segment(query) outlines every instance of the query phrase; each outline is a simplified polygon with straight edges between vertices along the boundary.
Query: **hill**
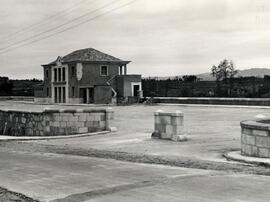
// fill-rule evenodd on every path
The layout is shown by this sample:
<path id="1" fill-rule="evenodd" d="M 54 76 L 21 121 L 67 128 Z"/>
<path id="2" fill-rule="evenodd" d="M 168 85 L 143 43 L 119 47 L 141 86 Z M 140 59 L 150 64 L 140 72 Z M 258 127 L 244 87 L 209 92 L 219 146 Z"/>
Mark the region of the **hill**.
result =
<path id="1" fill-rule="evenodd" d="M 251 76 L 263 78 L 265 74 L 266 75 L 270 75 L 270 68 L 249 68 L 251 69 L 239 70 L 236 76 L 239 77 L 251 77 Z M 202 80 L 207 81 L 211 81 L 216 79 L 210 74 L 212 73 L 204 73 L 202 74 L 195 75 Z"/>

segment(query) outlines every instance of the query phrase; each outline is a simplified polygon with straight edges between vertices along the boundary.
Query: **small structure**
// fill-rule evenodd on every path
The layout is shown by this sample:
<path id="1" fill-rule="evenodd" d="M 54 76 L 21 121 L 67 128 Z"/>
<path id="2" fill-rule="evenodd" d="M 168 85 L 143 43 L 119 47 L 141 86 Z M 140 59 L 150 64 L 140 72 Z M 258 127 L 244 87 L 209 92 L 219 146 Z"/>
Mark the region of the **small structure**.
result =
<path id="1" fill-rule="evenodd" d="M 40 86 L 35 89 L 35 101 L 42 103 L 74 103 L 72 104 L 84 103 L 107 104 L 114 103 L 118 100 L 125 100 L 129 97 L 137 97 L 141 96 L 142 87 L 141 80 L 141 75 L 134 75 L 136 74 L 128 75 L 127 72 L 127 65 L 131 61 L 122 60 L 92 48 L 87 48 L 85 49 L 77 50 L 63 57 L 58 56 L 56 60 L 47 64 L 42 65 L 44 72 L 44 79 L 43 86 Z"/>
<path id="2" fill-rule="evenodd" d="M 247 156 L 256 157 L 269 158 L 270 156 L 270 119 L 257 119 L 259 120 L 243 121 L 240 123 L 242 132 L 241 133 L 241 154 Z"/>
<path id="3" fill-rule="evenodd" d="M 181 111 L 177 111 L 172 113 L 164 112 L 160 110 L 159 110 L 154 113 L 155 118 L 155 131 L 152 133 L 152 137 L 155 138 L 166 139 L 176 141 L 186 141 L 187 139 L 186 135 L 184 133 L 184 115 Z"/>

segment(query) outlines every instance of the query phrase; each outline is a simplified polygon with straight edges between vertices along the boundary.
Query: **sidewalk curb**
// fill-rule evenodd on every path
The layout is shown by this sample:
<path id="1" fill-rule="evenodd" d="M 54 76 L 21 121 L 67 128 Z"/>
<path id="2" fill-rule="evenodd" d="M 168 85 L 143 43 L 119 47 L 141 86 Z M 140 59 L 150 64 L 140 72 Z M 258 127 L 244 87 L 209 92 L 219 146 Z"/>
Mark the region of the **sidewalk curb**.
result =
<path id="1" fill-rule="evenodd" d="M 87 133 L 74 135 L 58 136 L 23 136 L 4 136 L 0 135 L 0 142 L 9 141 L 25 141 L 42 140 L 51 140 L 62 139 L 73 138 L 84 137 L 98 135 L 107 134 L 111 132 L 109 131 L 103 131 L 99 132 Z"/>
<path id="2" fill-rule="evenodd" d="M 234 151 L 228 152 L 222 155 L 228 160 L 235 161 L 248 164 L 253 164 L 261 166 L 265 166 L 269 167 L 270 165 L 270 159 L 266 158 L 264 158 L 250 157 L 241 155 L 240 149 L 239 151 Z"/>

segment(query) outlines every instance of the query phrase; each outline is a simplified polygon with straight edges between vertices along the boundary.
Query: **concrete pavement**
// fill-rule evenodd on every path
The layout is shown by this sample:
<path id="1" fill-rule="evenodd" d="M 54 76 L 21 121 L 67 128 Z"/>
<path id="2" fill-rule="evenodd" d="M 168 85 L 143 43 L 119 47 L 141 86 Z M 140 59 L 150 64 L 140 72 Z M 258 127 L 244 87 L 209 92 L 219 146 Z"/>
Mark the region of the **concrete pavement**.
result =
<path id="1" fill-rule="evenodd" d="M 144 164 L 137 164 L 105 159 L 84 157 L 76 156 L 38 153 L 34 154 L 25 152 L 8 152 L 1 150 L 0 155 L 0 186 L 12 191 L 22 193 L 34 199 L 45 201 L 55 200 L 56 199 L 70 197 L 74 198 L 74 201 L 84 201 L 80 199 L 87 192 L 95 192 L 87 198 L 98 195 L 105 195 L 115 191 L 112 190 L 116 189 L 116 192 L 124 190 L 150 186 L 183 176 L 198 176 L 209 174 L 215 174 L 215 171 L 210 171 L 194 169 L 189 169 L 165 166 Z"/>
<path id="2" fill-rule="evenodd" d="M 253 175 L 235 174 L 228 172 L 194 169 L 190 169 L 166 166 L 143 164 L 137 164 L 105 159 L 76 156 L 51 154 L 35 154 L 24 152 L 8 152 L 1 150 L 0 155 L 0 185 L 12 191 L 23 193 L 31 198 L 43 201 L 118 201 L 221 201 L 269 201 L 270 177 Z"/>

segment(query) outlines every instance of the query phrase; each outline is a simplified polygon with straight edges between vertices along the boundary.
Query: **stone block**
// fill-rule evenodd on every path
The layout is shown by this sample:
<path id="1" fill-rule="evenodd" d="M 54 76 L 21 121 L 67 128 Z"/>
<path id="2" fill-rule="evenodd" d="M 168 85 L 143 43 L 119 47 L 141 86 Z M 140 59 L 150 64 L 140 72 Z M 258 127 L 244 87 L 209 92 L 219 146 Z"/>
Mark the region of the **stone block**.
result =
<path id="1" fill-rule="evenodd" d="M 105 121 L 106 120 L 105 115 L 106 114 L 102 114 L 100 117 L 101 122 L 102 121 Z"/>
<path id="2" fill-rule="evenodd" d="M 88 131 L 88 127 L 79 127 L 78 130 L 79 133 L 87 133 Z"/>
<path id="3" fill-rule="evenodd" d="M 69 118 L 70 116 L 67 115 L 66 114 L 62 115 L 62 117 L 61 117 L 61 121 L 63 121 L 66 122 L 69 121 Z M 72 115 L 71 116 L 72 116 Z"/>
<path id="4" fill-rule="evenodd" d="M 166 125 L 162 124 L 155 124 L 155 126 L 154 130 L 160 133 L 165 133 L 166 129 Z"/>
<path id="5" fill-rule="evenodd" d="M 252 134 L 252 129 L 242 128 L 242 133 L 246 134 L 247 135 L 252 135 L 253 133 Z"/>
<path id="6" fill-rule="evenodd" d="M 244 150 L 244 154 L 249 155 L 249 156 L 253 154 L 252 153 L 253 150 L 251 145 L 244 145 L 243 150 Z"/>
<path id="7" fill-rule="evenodd" d="M 45 132 L 50 132 L 50 126 L 45 126 L 44 129 Z"/>
<path id="8" fill-rule="evenodd" d="M 160 124 L 161 123 L 160 120 L 160 116 L 156 114 L 155 113 L 154 120 L 155 125 L 156 124 Z"/>
<path id="9" fill-rule="evenodd" d="M 245 135 L 246 139 L 246 143 L 250 145 L 255 145 L 255 136 L 249 135 Z"/>
<path id="10" fill-rule="evenodd" d="M 106 127 L 106 122 L 105 121 L 101 121 L 100 124 L 100 128 L 105 129 Z"/>
<path id="11" fill-rule="evenodd" d="M 26 118 L 22 117 L 21 120 L 21 121 L 24 125 L 26 122 Z"/>
<path id="12" fill-rule="evenodd" d="M 252 131 L 253 135 L 258 136 L 266 136 L 266 138 L 269 134 L 269 131 L 263 130 L 254 130 Z"/>
<path id="13" fill-rule="evenodd" d="M 258 155 L 258 147 L 254 146 L 251 146 L 251 156 L 253 156 L 257 157 Z"/>
<path id="14" fill-rule="evenodd" d="M 263 136 L 256 136 L 256 145 L 259 147 L 263 147 L 267 148 L 268 146 L 268 138 Z"/>
<path id="15" fill-rule="evenodd" d="M 171 124 L 173 125 L 177 125 L 175 126 L 180 125 L 182 126 L 183 124 L 183 117 L 179 116 L 175 116 L 171 117 Z"/>
<path id="16" fill-rule="evenodd" d="M 85 121 L 83 122 L 87 121 L 87 117 L 86 114 L 82 114 L 84 115 L 80 115 L 78 118 L 79 121 Z"/>
<path id="17" fill-rule="evenodd" d="M 67 122 L 61 121 L 60 123 L 60 127 L 67 127 Z"/>
<path id="18" fill-rule="evenodd" d="M 44 120 L 47 121 L 51 121 L 52 120 L 51 116 L 47 115 L 44 115 Z"/>
<path id="19" fill-rule="evenodd" d="M 171 124 L 171 117 L 169 116 L 160 116 L 159 119 L 160 119 L 160 123 L 162 124 L 166 124 L 167 125 Z"/>
<path id="20" fill-rule="evenodd" d="M 53 124 L 54 127 L 60 127 L 60 122 L 58 121 L 54 121 Z"/>
<path id="21" fill-rule="evenodd" d="M 87 121 L 94 121 L 95 119 L 95 117 L 90 113 L 87 117 Z"/>
<path id="22" fill-rule="evenodd" d="M 178 141 L 181 142 L 189 140 L 188 139 L 186 135 L 184 134 L 180 135 L 173 135 L 171 139 L 174 141 Z"/>
<path id="23" fill-rule="evenodd" d="M 176 135 L 180 135 L 184 133 L 184 127 L 179 125 L 178 126 L 174 126 L 173 129 L 173 134 Z"/>
<path id="24" fill-rule="evenodd" d="M 171 134 L 163 133 L 165 132 L 161 133 L 161 138 L 164 139 L 171 139 L 172 137 L 172 135 Z"/>
<path id="25" fill-rule="evenodd" d="M 269 149 L 263 148 L 258 148 L 258 156 L 261 157 L 265 158 L 269 157 Z"/>
<path id="26" fill-rule="evenodd" d="M 73 122 L 70 121 L 66 122 L 68 128 L 69 127 L 75 126 L 75 123 L 77 122 Z"/>
<path id="27" fill-rule="evenodd" d="M 74 122 L 78 122 L 78 116 L 70 116 L 69 119 L 69 121 Z"/>
<path id="28" fill-rule="evenodd" d="M 93 127 L 94 125 L 94 121 L 87 121 L 86 123 L 85 121 L 85 126 L 88 127 Z"/>
<path id="29" fill-rule="evenodd" d="M 80 128 L 81 127 L 85 127 L 85 126 L 84 122 L 76 122 L 75 125 L 75 127 Z"/>
<path id="30" fill-rule="evenodd" d="M 175 133 L 173 133 L 173 128 L 175 128 L 171 125 L 166 125 L 165 133 L 169 136 L 171 136 Z"/>
<path id="31" fill-rule="evenodd" d="M 241 133 L 241 144 L 246 144 L 246 135 L 243 133 Z"/>
<path id="32" fill-rule="evenodd" d="M 74 113 L 74 116 L 80 116 L 85 114 L 82 112 L 77 112 L 79 113 Z"/>
<path id="33" fill-rule="evenodd" d="M 101 116 L 99 115 L 95 115 L 94 117 L 94 121 L 101 121 Z"/>

